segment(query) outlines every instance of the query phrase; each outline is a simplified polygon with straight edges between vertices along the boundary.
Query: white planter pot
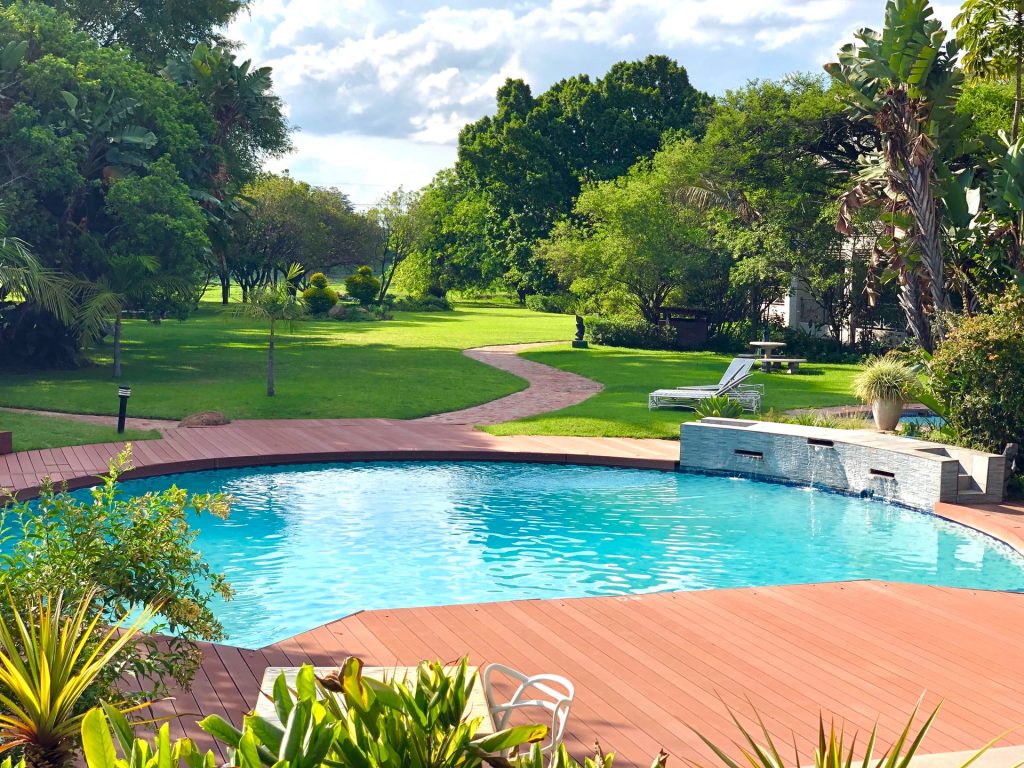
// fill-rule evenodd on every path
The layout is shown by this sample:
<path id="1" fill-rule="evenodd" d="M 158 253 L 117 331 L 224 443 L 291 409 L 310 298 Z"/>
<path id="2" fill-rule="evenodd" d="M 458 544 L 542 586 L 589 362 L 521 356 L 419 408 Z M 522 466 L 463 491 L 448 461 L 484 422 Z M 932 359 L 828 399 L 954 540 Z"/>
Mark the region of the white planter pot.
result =
<path id="1" fill-rule="evenodd" d="M 882 431 L 894 431 L 902 414 L 904 405 L 902 401 L 891 401 L 875 400 L 872 405 L 872 412 L 876 428 Z"/>

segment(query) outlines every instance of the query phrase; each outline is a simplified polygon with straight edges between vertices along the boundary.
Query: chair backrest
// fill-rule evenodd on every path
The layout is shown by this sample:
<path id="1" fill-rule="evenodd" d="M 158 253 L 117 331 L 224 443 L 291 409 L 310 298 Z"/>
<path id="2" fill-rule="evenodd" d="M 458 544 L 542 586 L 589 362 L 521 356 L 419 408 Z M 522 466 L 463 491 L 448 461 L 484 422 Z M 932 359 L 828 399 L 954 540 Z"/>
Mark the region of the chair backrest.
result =
<path id="1" fill-rule="evenodd" d="M 494 726 L 498 731 L 507 727 L 512 713 L 517 709 L 542 709 L 551 716 L 551 725 L 548 742 L 541 750 L 545 753 L 551 752 L 561 743 L 574 697 L 574 686 L 569 680 L 559 675 L 543 674 L 529 676 L 501 664 L 490 664 L 484 670 L 482 676 L 485 696 Z M 508 701 L 497 700 L 494 685 L 494 674 L 504 675 L 518 685 Z"/>
<path id="2" fill-rule="evenodd" d="M 718 386 L 719 391 L 726 391 L 743 379 L 749 376 L 756 361 L 752 358 L 734 358 L 729 365 L 719 381 Z"/>

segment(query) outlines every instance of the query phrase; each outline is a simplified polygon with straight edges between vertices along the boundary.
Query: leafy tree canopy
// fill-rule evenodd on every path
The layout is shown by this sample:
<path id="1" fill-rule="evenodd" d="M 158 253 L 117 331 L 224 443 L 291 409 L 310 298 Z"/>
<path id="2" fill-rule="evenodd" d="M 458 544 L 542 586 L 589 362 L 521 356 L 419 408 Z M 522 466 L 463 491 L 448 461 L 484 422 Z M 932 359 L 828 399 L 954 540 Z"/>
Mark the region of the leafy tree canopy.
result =
<path id="1" fill-rule="evenodd" d="M 168 2 L 164 0 L 50 0 L 49 4 L 71 17 L 79 29 L 89 35 L 103 47 L 119 45 L 130 51 L 133 58 L 142 62 L 152 71 L 162 67 L 170 55 L 182 50 L 190 50 L 200 42 L 221 40 L 217 30 L 233 19 L 245 5 L 245 0 L 189 0 L 185 2 Z"/>
<path id="2" fill-rule="evenodd" d="M 558 82 L 539 97 L 533 96 L 528 85 L 520 80 L 509 80 L 497 91 L 497 112 L 463 128 L 459 140 L 458 174 L 489 197 L 489 247 L 503 258 L 506 280 L 524 296 L 550 278 L 550 272 L 533 259 L 532 244 L 547 235 L 556 219 L 568 213 L 584 182 L 609 180 L 626 172 L 638 159 L 652 156 L 666 130 L 693 136 L 701 135 L 712 99 L 691 86 L 685 69 L 666 56 L 650 56 L 642 61 L 617 63 L 605 76 L 594 81 L 584 74 Z"/>

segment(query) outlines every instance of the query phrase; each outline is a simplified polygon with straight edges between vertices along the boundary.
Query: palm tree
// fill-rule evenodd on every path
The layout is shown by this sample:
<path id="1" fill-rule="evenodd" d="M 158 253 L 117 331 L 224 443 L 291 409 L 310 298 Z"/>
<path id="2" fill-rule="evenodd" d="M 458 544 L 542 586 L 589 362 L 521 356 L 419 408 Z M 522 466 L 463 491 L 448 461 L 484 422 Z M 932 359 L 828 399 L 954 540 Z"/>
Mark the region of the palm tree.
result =
<path id="1" fill-rule="evenodd" d="M 240 306 L 238 314 L 255 319 L 269 322 L 267 396 L 275 396 L 275 327 L 277 322 L 282 321 L 292 322 L 303 315 L 304 309 L 294 290 L 294 285 L 304 272 L 301 264 L 293 263 L 287 270 L 284 281 L 277 284 L 254 290 L 251 294 L 249 302 Z"/>
<path id="2" fill-rule="evenodd" d="M 12 300 L 33 301 L 69 326 L 76 321 L 75 297 L 76 287 L 74 283 L 55 271 L 45 268 L 22 241 L 16 238 L 4 237 L 0 239 L 0 302 Z"/>
<path id="3" fill-rule="evenodd" d="M 1013 79 L 1015 83 L 1015 100 L 1011 136 L 1011 143 L 1016 141 L 1019 134 L 1022 104 L 1022 76 L 1024 72 L 1024 0 L 965 0 L 961 11 L 953 20 L 953 25 L 957 32 L 957 39 L 964 48 L 962 63 L 967 75 L 978 80 L 994 80 Z"/>
<path id="4" fill-rule="evenodd" d="M 959 123 L 953 114 L 963 75 L 955 65 L 957 50 L 955 41 L 946 42 L 946 32 L 933 16 L 928 0 L 889 0 L 882 32 L 862 28 L 855 36 L 859 42 L 842 47 L 838 62 L 827 64 L 825 70 L 844 87 L 844 97 L 855 119 L 873 121 L 881 136 L 880 150 L 866 157 L 854 188 L 843 197 L 837 229 L 844 234 L 853 235 L 855 211 L 869 203 L 882 208 L 882 236 L 879 240 L 878 256 L 900 280 L 901 302 L 912 332 L 924 350 L 932 351 L 934 343 L 933 317 L 951 309 L 945 280 L 938 198 L 942 196 L 940 178 L 952 178 L 943 161 L 958 147 Z"/>

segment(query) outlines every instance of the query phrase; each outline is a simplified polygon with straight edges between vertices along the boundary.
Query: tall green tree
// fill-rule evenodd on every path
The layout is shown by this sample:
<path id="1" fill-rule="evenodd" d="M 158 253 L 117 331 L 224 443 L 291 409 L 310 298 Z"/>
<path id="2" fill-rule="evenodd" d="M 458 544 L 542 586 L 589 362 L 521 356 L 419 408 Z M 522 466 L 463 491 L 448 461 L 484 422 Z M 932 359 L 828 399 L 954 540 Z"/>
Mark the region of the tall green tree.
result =
<path id="1" fill-rule="evenodd" d="M 843 234 L 853 234 L 853 212 L 867 204 L 880 206 L 885 230 L 879 245 L 889 269 L 899 279 L 900 300 L 909 328 L 922 348 L 931 352 L 935 344 L 935 316 L 951 309 L 946 277 L 940 202 L 943 192 L 942 181 L 953 178 L 945 159 L 956 154 L 962 123 L 955 116 L 955 106 L 964 75 L 956 65 L 958 50 L 955 40 L 946 40 L 946 33 L 927 0 L 888 0 L 882 31 L 864 29 L 855 34 L 858 42 L 841 48 L 838 62 L 827 64 L 825 69 L 843 88 L 843 96 L 856 118 L 875 123 L 881 138 L 880 150 L 869 156 L 854 188 L 844 198 L 838 225 Z"/>
<path id="2" fill-rule="evenodd" d="M 711 235 L 699 210 L 689 204 L 680 192 L 683 181 L 666 163 L 664 154 L 658 154 L 652 164 L 640 163 L 623 177 L 587 187 L 580 195 L 573 210 L 573 218 L 564 220 L 555 226 L 551 238 L 541 245 L 543 255 L 577 291 L 596 290 L 605 291 L 615 285 L 626 294 L 637 313 L 650 324 L 656 323 L 669 295 L 686 300 L 686 293 L 709 276 L 709 266 L 714 256 Z"/>
<path id="3" fill-rule="evenodd" d="M 1015 97 L 1011 133 L 1011 143 L 1019 136 L 1022 105 L 1024 98 L 1022 79 L 1024 75 L 1024 0 L 965 0 L 958 15 L 952 21 L 958 40 L 963 49 L 962 65 L 969 77 L 979 80 L 1013 80 L 1015 87 Z"/>
<path id="4" fill-rule="evenodd" d="M 363 220 L 353 210 L 348 198 L 337 189 L 318 188 L 284 175 L 264 174 L 241 189 L 241 214 L 235 218 L 233 230 L 225 252 L 231 276 L 242 289 L 242 301 L 247 301 L 250 293 L 272 281 L 275 274 L 285 272 L 292 262 L 302 262 L 311 271 L 325 271 L 331 267 L 364 263 L 367 259 L 363 237 Z"/>
<path id="5" fill-rule="evenodd" d="M 423 221 L 420 205 L 420 191 L 412 192 L 400 187 L 381 198 L 375 207 L 366 212 L 365 216 L 369 229 L 372 252 L 378 271 L 380 282 L 378 301 L 382 301 L 387 295 L 400 265 L 414 253 L 421 238 Z"/>
<path id="6" fill-rule="evenodd" d="M 202 42 L 189 52 L 173 58 L 161 72 L 166 78 L 192 93 L 206 105 L 217 128 L 199 157 L 200 177 L 192 194 L 202 203 L 210 222 L 210 236 L 222 290 L 222 304 L 229 302 L 231 271 L 228 261 L 228 248 L 234 226 L 239 223 L 240 203 L 236 198 L 242 186 L 257 177 L 263 159 L 285 152 L 291 145 L 280 99 L 274 94 L 270 67 L 253 67 L 251 60 L 238 62 L 233 52 L 225 46 L 212 46 Z"/>
<path id="7" fill-rule="evenodd" d="M 534 243 L 548 235 L 555 221 L 569 213 L 582 184 L 616 178 L 642 158 L 650 158 L 667 130 L 699 137 L 712 99 L 691 86 L 685 69 L 666 56 L 650 56 L 640 62 L 620 62 L 596 82 L 584 74 L 561 81 L 536 98 L 523 80 L 508 80 L 497 92 L 496 113 L 466 126 L 460 134 L 458 172 L 473 188 L 485 194 L 489 206 L 488 229 L 489 246 L 504 262 L 504 279 L 523 299 L 527 293 L 554 286 L 552 273 L 533 252 Z"/>
<path id="8" fill-rule="evenodd" d="M 487 285 L 502 276 L 503 268 L 486 235 L 488 223 L 488 203 L 484 193 L 472 188 L 451 169 L 443 169 L 422 191 L 418 206 L 422 222 L 415 251 L 400 268 L 402 286 L 416 295 L 444 295 L 448 290 Z"/>

